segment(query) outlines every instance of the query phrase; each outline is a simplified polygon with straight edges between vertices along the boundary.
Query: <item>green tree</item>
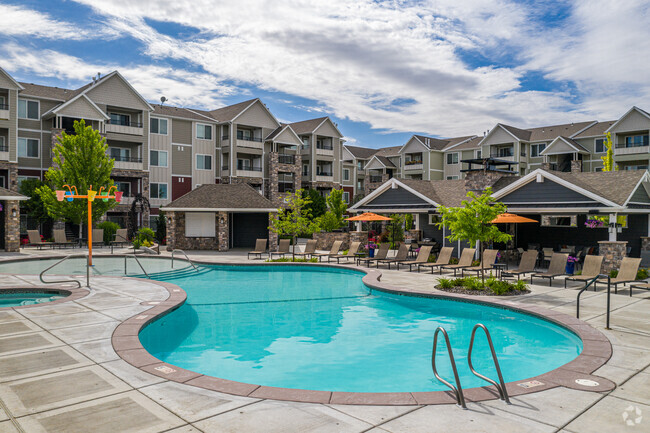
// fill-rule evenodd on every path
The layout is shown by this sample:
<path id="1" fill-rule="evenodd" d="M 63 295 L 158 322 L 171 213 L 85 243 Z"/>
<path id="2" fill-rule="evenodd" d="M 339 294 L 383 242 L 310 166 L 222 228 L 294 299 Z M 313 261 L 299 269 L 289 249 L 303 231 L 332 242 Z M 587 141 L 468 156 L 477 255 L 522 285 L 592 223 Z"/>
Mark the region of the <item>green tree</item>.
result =
<path id="1" fill-rule="evenodd" d="M 285 201 L 288 207 L 278 209 L 277 214 L 271 219 L 269 229 L 280 236 L 291 236 L 293 243 L 292 252 L 295 259 L 295 248 L 298 234 L 312 234 L 319 230 L 319 225 L 314 219 L 309 208 L 310 200 L 303 192 L 303 190 L 299 190 L 294 193 L 286 194 Z"/>
<path id="2" fill-rule="evenodd" d="M 513 236 L 500 231 L 496 225 L 491 222 L 500 214 L 506 212 L 506 205 L 492 199 L 492 188 L 487 188 L 480 196 L 471 191 L 467 193 L 468 200 L 462 200 L 462 207 L 447 207 L 441 206 L 436 209 L 441 216 L 438 228 L 446 227 L 452 232 L 447 238 L 452 241 L 467 240 L 472 246 L 479 242 L 479 253 L 482 257 L 483 244 L 487 242 L 509 242 Z"/>
<path id="3" fill-rule="evenodd" d="M 164 211 L 160 211 L 156 219 L 156 228 L 155 237 L 159 244 L 163 244 L 163 240 L 165 239 L 166 235 L 166 217 Z"/>
<path id="4" fill-rule="evenodd" d="M 405 219 L 405 230 L 410 230 L 413 228 L 413 224 L 414 220 L 413 214 L 406 214 Z"/>
<path id="5" fill-rule="evenodd" d="M 62 189 L 65 184 L 76 187 L 79 194 L 86 194 L 92 185 L 93 190 L 98 191 L 100 187 L 108 188 L 114 184 L 110 176 L 115 161 L 107 155 L 108 146 L 105 140 L 98 132 L 82 120 L 74 122 L 74 134 L 61 133 L 53 150 L 54 156 L 52 166 L 47 170 L 45 177 L 49 184 L 41 186 L 36 190 L 44 204 L 49 215 L 55 220 L 64 219 L 80 225 L 81 236 L 81 224 L 87 220 L 87 204 L 85 200 L 76 199 L 70 202 L 66 200 L 58 202 L 54 190 Z M 111 199 L 107 201 L 97 200 L 93 201 L 93 221 L 97 220 L 109 210 L 116 206 L 116 201 Z"/>
<path id="6" fill-rule="evenodd" d="M 20 182 L 19 193 L 30 198 L 28 200 L 21 202 L 21 206 L 25 209 L 27 214 L 31 218 L 35 220 L 40 224 L 50 219 L 50 217 L 44 204 L 40 196 L 37 192 L 38 187 L 39 188 L 45 184 L 39 179 L 28 178 Z"/>
<path id="7" fill-rule="evenodd" d="M 605 156 L 601 157 L 604 165 L 602 170 L 606 172 L 614 171 L 618 171 L 618 166 L 614 162 L 614 158 L 613 143 L 611 139 L 611 134 L 612 133 L 608 132 L 605 134 L 606 138 L 604 144 L 607 150 Z"/>
<path id="8" fill-rule="evenodd" d="M 397 243 L 404 241 L 404 231 L 405 215 L 399 214 L 391 214 L 390 217 L 392 220 L 387 224 L 386 229 L 388 234 L 387 235 L 389 241 L 392 249 L 397 249 Z"/>
<path id="9" fill-rule="evenodd" d="M 302 196 L 304 198 L 306 198 L 310 201 L 306 205 L 310 212 L 313 218 L 317 218 L 323 215 L 327 211 L 327 207 L 326 200 L 316 189 L 311 189 L 303 191 Z"/>
<path id="10" fill-rule="evenodd" d="M 343 189 L 333 189 L 327 197 L 326 202 L 328 210 L 323 215 L 318 218 L 320 228 L 326 231 L 331 231 L 339 229 L 346 225 L 343 215 L 347 209 L 347 205 L 343 199 Z"/>

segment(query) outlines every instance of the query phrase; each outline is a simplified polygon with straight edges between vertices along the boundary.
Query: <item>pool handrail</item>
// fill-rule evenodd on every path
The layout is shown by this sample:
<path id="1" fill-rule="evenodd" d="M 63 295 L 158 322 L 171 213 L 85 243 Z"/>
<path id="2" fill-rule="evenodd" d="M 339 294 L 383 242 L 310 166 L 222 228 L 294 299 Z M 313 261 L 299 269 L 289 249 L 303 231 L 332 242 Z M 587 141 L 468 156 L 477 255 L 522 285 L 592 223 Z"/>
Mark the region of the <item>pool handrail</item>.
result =
<path id="1" fill-rule="evenodd" d="M 439 326 L 434 333 L 432 355 L 432 360 L 431 360 L 433 372 L 436 378 L 452 390 L 455 396 L 457 404 L 461 406 L 463 409 L 467 409 L 464 396 L 452 350 L 448 335 L 445 329 L 441 326 Z M 436 366 L 436 355 L 438 335 L 441 331 L 445 339 L 449 357 L 455 378 L 456 386 L 454 386 L 439 375 Z"/>
<path id="2" fill-rule="evenodd" d="M 583 292 L 585 291 L 600 278 L 607 278 L 607 292 L 606 315 L 606 325 L 605 329 L 610 329 L 610 308 L 611 286 L 611 276 L 608 274 L 599 274 L 592 279 L 588 281 L 582 289 L 578 292 L 576 300 L 576 318 L 580 319 L 579 318 L 580 310 L 580 298 Z M 595 284 L 594 289 L 595 291 Z"/>
<path id="3" fill-rule="evenodd" d="M 480 323 L 477 323 L 472 330 L 468 353 L 467 357 L 470 370 L 474 375 L 494 385 L 499 393 L 500 399 L 506 403 L 511 404 L 503 378 L 500 367 L 490 334 L 486 326 Z M 484 330 L 498 376 L 499 383 L 477 372 L 474 368 L 472 362 L 472 353 L 476 332 L 479 328 Z"/>
<path id="4" fill-rule="evenodd" d="M 138 258 L 134 250 L 132 258 L 133 257 L 134 258 L 143 272 L 147 278 L 151 279 L 149 275 L 146 271 L 141 263 Z M 126 276 L 127 274 L 127 257 L 131 257 L 129 254 L 125 254 L 124 257 L 124 272 Z"/>
<path id="5" fill-rule="evenodd" d="M 89 271 L 90 267 L 88 263 L 89 257 L 89 253 L 80 253 L 68 255 L 63 258 L 52 265 L 43 270 L 39 275 L 40 281 L 44 284 L 53 284 L 70 283 L 74 283 L 78 284 L 78 288 L 81 288 L 82 286 L 81 282 L 77 280 L 68 280 L 50 281 L 46 281 L 42 278 L 46 272 L 52 269 L 61 263 L 71 258 L 80 257 L 86 257 L 87 261 L 86 268 L 86 287 L 90 288 L 89 281 Z"/>
<path id="6" fill-rule="evenodd" d="M 198 273 L 198 269 L 191 259 L 190 259 L 184 251 L 180 249 L 173 249 L 171 255 L 171 267 L 173 270 L 174 264 L 174 254 L 175 252 L 179 252 L 183 254 L 187 260 L 193 267 Z"/>

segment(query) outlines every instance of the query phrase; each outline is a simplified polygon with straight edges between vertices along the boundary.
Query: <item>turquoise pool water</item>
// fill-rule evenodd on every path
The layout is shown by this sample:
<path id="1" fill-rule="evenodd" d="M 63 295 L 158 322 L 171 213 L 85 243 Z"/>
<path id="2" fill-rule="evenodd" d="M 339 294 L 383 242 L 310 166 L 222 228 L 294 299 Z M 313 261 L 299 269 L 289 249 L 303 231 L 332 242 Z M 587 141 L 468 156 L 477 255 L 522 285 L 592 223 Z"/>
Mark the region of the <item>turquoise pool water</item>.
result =
<path id="1" fill-rule="evenodd" d="M 21 306 L 37 304 L 50 302 L 56 300 L 61 299 L 65 296 L 59 295 L 54 295 L 50 293 L 18 292 L 6 292 L 2 291 L 0 294 L 0 308 Z"/>
<path id="2" fill-rule="evenodd" d="M 174 282 L 188 293 L 187 302 L 180 308 L 147 326 L 140 334 L 141 343 L 153 355 L 167 362 L 196 372 L 236 381 L 271 386 L 317 390 L 360 392 L 400 392 L 433 391 L 446 389 L 431 373 L 431 355 L 433 332 L 440 325 L 448 331 L 463 386 L 467 388 L 487 385 L 468 371 L 467 352 L 472 327 L 479 322 L 485 324 L 490 330 L 506 382 L 520 380 L 550 371 L 574 359 L 582 351 L 582 342 L 575 334 L 550 322 L 513 311 L 463 302 L 392 295 L 370 290 L 360 281 L 364 274 L 355 271 L 320 267 L 204 266 L 198 273 L 191 270 L 155 275 L 155 279 Z M 479 331 L 473 359 L 476 370 L 494 377 L 495 373 L 485 338 Z M 453 377 L 443 340 L 439 347 L 439 372 L 449 380 Z"/>

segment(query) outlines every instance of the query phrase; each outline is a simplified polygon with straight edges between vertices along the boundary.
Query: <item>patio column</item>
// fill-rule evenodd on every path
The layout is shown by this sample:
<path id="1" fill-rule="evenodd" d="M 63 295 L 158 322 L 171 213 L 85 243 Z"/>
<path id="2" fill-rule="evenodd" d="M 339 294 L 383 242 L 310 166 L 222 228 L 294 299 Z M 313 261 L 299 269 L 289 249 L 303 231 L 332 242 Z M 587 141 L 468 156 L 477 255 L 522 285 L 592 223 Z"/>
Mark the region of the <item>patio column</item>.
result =
<path id="1" fill-rule="evenodd" d="M 5 226 L 5 251 L 10 252 L 18 252 L 20 247 L 20 210 L 19 201 L 15 200 L 8 200 L 4 202 Z"/>
<path id="2" fill-rule="evenodd" d="M 278 234 L 270 230 L 269 231 L 269 243 L 268 241 L 269 247 L 269 251 L 273 251 L 277 250 L 278 246 Z M 277 216 L 277 212 L 270 212 L 268 218 L 269 216 L 269 226 L 271 225 L 271 221 Z"/>
<path id="3" fill-rule="evenodd" d="M 216 217 L 217 239 L 217 247 L 218 251 L 228 251 L 229 247 L 229 216 L 228 212 L 217 212 Z"/>
<path id="4" fill-rule="evenodd" d="M 607 274 L 614 269 L 620 269 L 621 263 L 624 257 L 626 257 L 627 251 L 627 241 L 614 242 L 606 241 L 599 241 L 599 255 L 604 257 L 601 268 L 601 273 Z"/>
<path id="5" fill-rule="evenodd" d="M 617 214 L 613 213 L 609 215 L 609 225 L 608 229 L 609 235 L 608 241 L 613 242 L 617 241 L 617 230 L 616 226 L 617 218 Z"/>

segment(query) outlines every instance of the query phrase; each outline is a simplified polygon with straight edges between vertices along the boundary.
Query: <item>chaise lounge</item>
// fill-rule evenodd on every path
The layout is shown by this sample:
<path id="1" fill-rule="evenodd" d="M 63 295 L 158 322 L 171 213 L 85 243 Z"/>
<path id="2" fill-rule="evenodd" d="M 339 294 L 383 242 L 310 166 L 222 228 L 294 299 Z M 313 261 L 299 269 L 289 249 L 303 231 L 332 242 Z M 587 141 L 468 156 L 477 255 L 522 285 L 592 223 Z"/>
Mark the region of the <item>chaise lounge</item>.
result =
<path id="1" fill-rule="evenodd" d="M 434 268 L 439 268 L 442 266 L 448 265 L 451 259 L 453 251 L 453 247 L 443 247 L 440 252 L 435 262 L 429 263 L 422 263 L 418 265 L 418 273 L 422 267 L 431 267 L 431 272 L 433 275 Z"/>
<path id="2" fill-rule="evenodd" d="M 420 264 L 427 263 L 432 250 L 433 246 L 422 246 L 415 260 L 400 262 L 397 263 L 397 267 L 398 271 L 401 265 L 409 267 L 409 272 L 411 272 L 413 266 L 419 266 Z"/>
<path id="3" fill-rule="evenodd" d="M 262 259 L 262 255 L 267 253 L 266 251 L 267 239 L 257 239 L 256 241 L 255 248 L 254 250 L 249 252 L 248 255 L 248 259 L 250 259 L 251 255 L 258 256 L 259 259 Z"/>
<path id="4" fill-rule="evenodd" d="M 531 278 L 531 284 L 533 284 L 533 277 L 540 278 L 549 278 L 549 286 L 552 286 L 552 282 L 554 278 L 566 274 L 566 268 L 567 260 L 569 255 L 565 253 L 553 253 L 550 262 L 547 272 L 543 273 L 532 274 L 530 278 Z"/>
<path id="5" fill-rule="evenodd" d="M 462 252 L 458 264 L 454 264 L 446 265 L 440 267 L 440 273 L 442 273 L 442 270 L 453 270 L 455 278 L 457 271 L 462 269 L 471 267 L 474 257 L 476 250 L 475 248 L 465 248 Z"/>

